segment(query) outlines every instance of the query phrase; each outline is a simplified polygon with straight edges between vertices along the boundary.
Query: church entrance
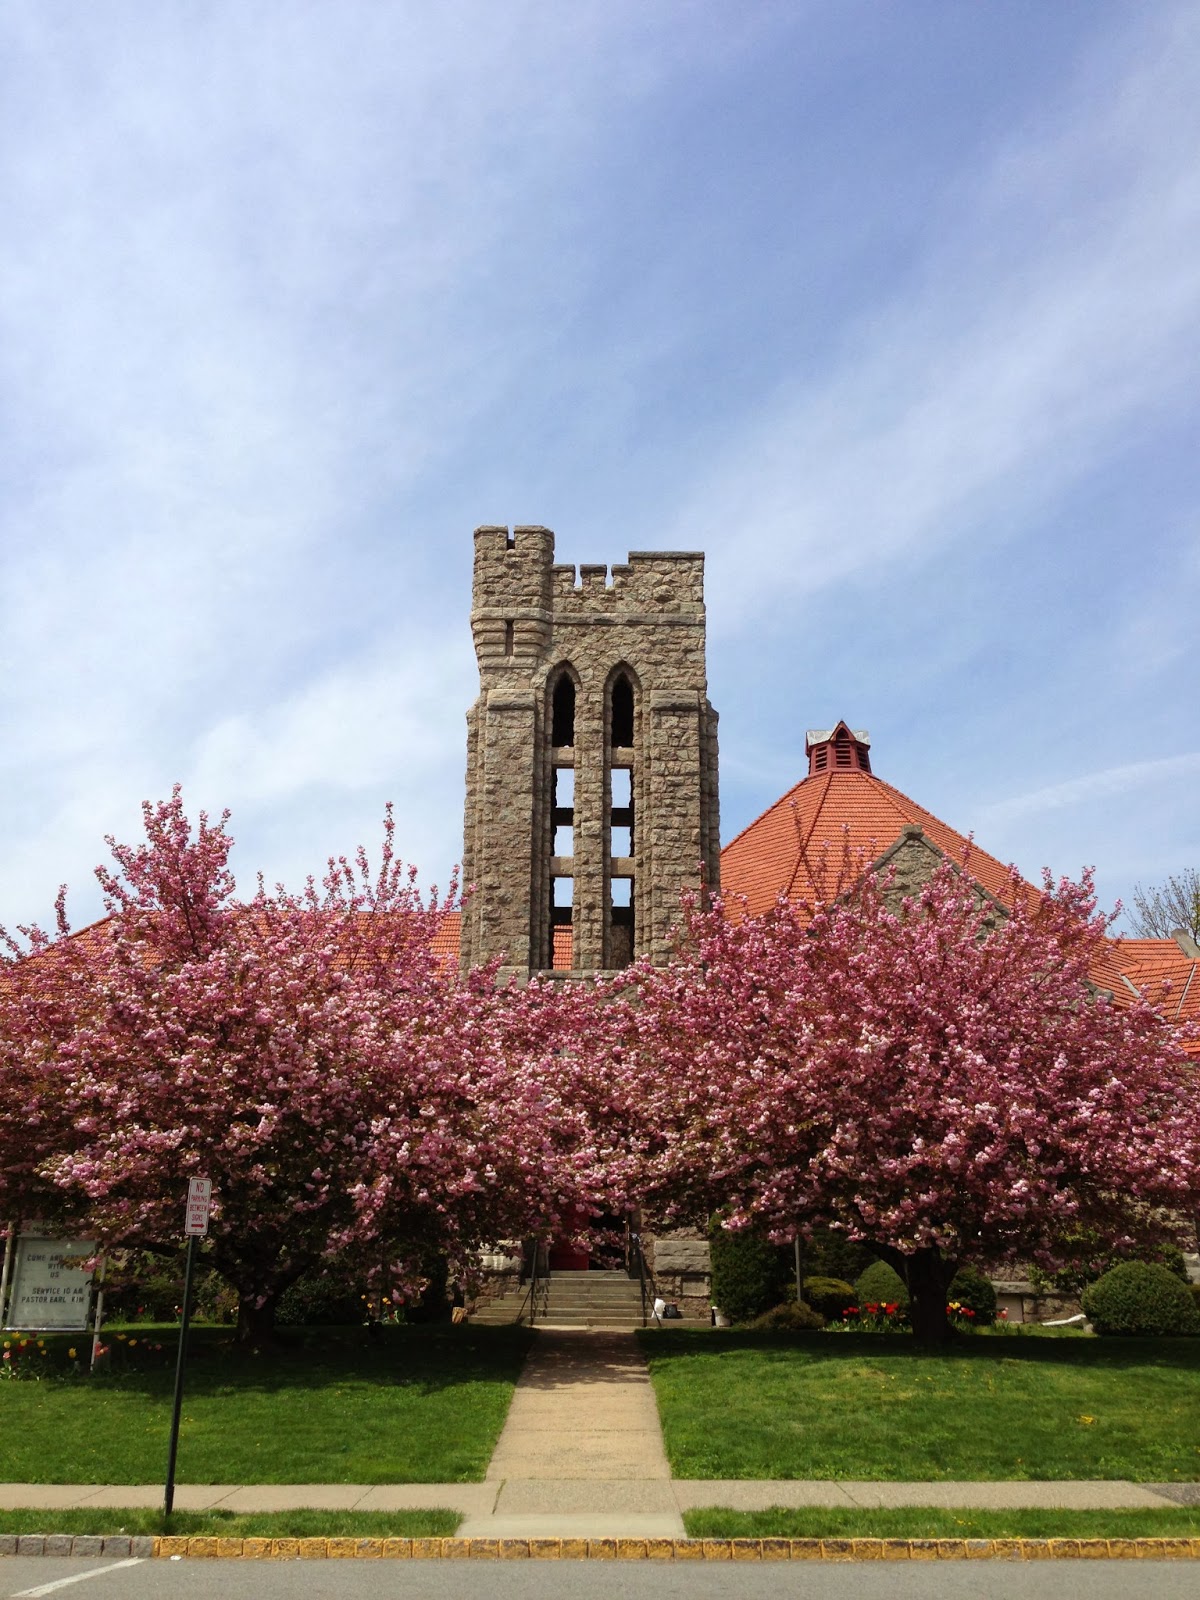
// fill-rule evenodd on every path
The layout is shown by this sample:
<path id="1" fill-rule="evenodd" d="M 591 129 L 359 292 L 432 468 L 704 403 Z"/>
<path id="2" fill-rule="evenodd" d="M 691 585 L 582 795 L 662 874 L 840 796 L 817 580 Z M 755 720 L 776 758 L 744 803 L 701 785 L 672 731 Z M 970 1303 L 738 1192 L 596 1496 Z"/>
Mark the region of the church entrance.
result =
<path id="1" fill-rule="evenodd" d="M 591 1263 L 591 1254 L 589 1249 L 578 1241 L 565 1236 L 557 1236 L 551 1243 L 549 1253 L 549 1267 L 551 1271 L 587 1271 Z"/>
<path id="2" fill-rule="evenodd" d="M 628 1225 L 625 1217 L 613 1214 L 596 1218 L 584 1227 L 581 1223 L 578 1234 L 568 1228 L 551 1240 L 547 1262 L 551 1271 L 611 1271 L 626 1268 L 628 1263 Z"/>

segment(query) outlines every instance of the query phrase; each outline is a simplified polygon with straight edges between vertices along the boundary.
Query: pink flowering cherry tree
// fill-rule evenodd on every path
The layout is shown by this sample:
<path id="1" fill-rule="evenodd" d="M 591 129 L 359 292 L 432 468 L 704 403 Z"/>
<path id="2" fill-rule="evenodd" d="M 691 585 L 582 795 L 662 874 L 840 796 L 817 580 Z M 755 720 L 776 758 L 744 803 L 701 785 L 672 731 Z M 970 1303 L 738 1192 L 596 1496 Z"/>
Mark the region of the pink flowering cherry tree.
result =
<path id="1" fill-rule="evenodd" d="M 68 1103 L 71 1076 L 59 1053 L 60 1043 L 73 1032 L 82 987 L 87 983 L 80 960 L 83 945 L 97 938 L 96 929 L 86 929 L 73 941 L 69 939 L 62 890 L 56 908 L 58 939 L 35 927 L 17 929 L 15 936 L 0 926 L 0 1219 L 11 1224 L 33 1219 L 68 1230 L 79 1221 L 69 1197 L 50 1180 L 43 1168 L 48 1157 L 70 1148 L 75 1131 Z"/>
<path id="2" fill-rule="evenodd" d="M 644 1117 L 644 1186 L 667 1216 L 693 1222 L 728 1204 L 728 1227 L 755 1225 L 782 1240 L 821 1221 L 867 1243 L 907 1281 L 917 1337 L 933 1342 L 947 1337 L 946 1291 L 961 1260 L 986 1265 L 1016 1259 L 1058 1265 L 1071 1235 L 1086 1232 L 1125 1248 L 1185 1237 L 1199 1190 L 1200 1106 L 1196 1068 L 1183 1055 L 1180 1035 L 1144 1002 L 1121 1010 L 1090 985 L 1089 972 L 1106 936 L 1089 881 L 1050 883 L 1037 895 L 1012 876 L 1005 913 L 975 890 L 967 871 L 945 862 L 921 892 L 897 905 L 887 882 L 861 868 L 845 893 L 809 908 L 780 903 L 764 918 L 689 909 L 679 958 L 662 971 L 631 969 L 626 1003 L 609 1013 Z"/>
<path id="3" fill-rule="evenodd" d="M 86 937 L 39 939 L 18 965 L 23 1008 L 5 1013 L 24 1058 L 41 1070 L 53 1136 L 29 1139 L 31 1180 L 52 1182 L 108 1247 L 163 1245 L 180 1237 L 187 1178 L 203 1174 L 214 1181 L 209 1259 L 238 1292 L 240 1337 L 253 1342 L 270 1335 L 278 1295 L 324 1260 L 382 1263 L 397 1283 L 409 1282 L 435 1253 L 467 1265 L 481 1244 L 554 1225 L 580 1192 L 572 1157 L 579 1114 L 554 1087 L 558 991 L 497 989 L 486 970 L 461 983 L 435 942 L 454 897 L 424 899 L 394 852 L 391 814 L 377 871 L 364 855 L 332 863 L 323 884 L 294 895 L 278 887 L 239 901 L 229 872 L 227 818 L 190 824 L 177 788 L 170 802 L 144 807 L 146 839 L 135 847 L 110 842 L 116 869 L 100 872 L 110 918 Z M 42 974 L 63 968 L 59 1009 L 40 1018 L 30 999 Z"/>

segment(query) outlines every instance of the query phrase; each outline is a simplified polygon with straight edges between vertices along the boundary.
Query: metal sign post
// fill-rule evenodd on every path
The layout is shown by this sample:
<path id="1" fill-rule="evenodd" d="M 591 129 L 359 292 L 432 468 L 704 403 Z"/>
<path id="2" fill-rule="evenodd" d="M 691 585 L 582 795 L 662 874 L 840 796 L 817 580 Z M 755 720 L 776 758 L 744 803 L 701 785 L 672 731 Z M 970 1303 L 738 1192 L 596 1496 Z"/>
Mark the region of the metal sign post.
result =
<path id="1" fill-rule="evenodd" d="M 15 1252 L 18 1227 L 16 1219 L 8 1223 L 5 1235 L 3 1266 L 0 1270 L 0 1328 L 5 1325 L 5 1312 L 7 1305 L 9 1284 Z"/>
<path id="2" fill-rule="evenodd" d="M 90 1371 L 95 1371 L 101 1348 L 101 1331 L 103 1324 L 105 1291 L 106 1257 L 102 1257 L 99 1280 L 93 1315 L 93 1334 L 91 1352 Z"/>
<path id="3" fill-rule="evenodd" d="M 191 1307 L 191 1297 L 196 1239 L 207 1235 L 212 1186 L 210 1179 L 192 1178 L 189 1183 L 185 1221 L 187 1244 L 184 1291 L 176 1366 L 173 1407 L 164 1502 L 164 1515 L 170 1516 L 173 1509 L 176 1464 L 182 1401 L 184 1368 Z"/>

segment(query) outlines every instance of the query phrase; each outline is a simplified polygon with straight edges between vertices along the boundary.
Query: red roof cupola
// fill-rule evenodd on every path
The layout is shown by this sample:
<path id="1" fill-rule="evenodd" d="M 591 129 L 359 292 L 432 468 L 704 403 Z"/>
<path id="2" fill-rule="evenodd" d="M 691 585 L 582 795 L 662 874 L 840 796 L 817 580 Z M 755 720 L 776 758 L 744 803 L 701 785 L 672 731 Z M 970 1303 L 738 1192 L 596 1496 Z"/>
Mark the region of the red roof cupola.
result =
<path id="1" fill-rule="evenodd" d="M 806 750 L 809 756 L 809 776 L 838 771 L 852 771 L 871 772 L 869 753 L 870 742 L 867 729 L 853 730 L 842 720 L 831 730 L 809 729 L 806 736 Z"/>

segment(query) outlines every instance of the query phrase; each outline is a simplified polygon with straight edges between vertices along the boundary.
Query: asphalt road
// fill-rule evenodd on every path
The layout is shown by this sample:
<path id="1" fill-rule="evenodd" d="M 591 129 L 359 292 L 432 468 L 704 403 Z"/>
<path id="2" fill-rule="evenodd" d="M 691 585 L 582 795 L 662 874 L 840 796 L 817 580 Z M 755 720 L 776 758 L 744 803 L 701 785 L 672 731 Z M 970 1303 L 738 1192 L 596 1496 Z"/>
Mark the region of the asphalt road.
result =
<path id="1" fill-rule="evenodd" d="M 64 1600 L 327 1600 L 523 1600 L 716 1600 L 729 1594 L 743 1600 L 911 1600 L 1075 1600 L 1194 1600 L 1200 1589 L 1200 1566 L 1194 1561 L 847 1563 L 814 1562 L 747 1565 L 601 1561 L 587 1562 L 280 1561 L 150 1560 L 129 1564 L 80 1559 L 0 1557 L 0 1598 L 62 1596 Z"/>

